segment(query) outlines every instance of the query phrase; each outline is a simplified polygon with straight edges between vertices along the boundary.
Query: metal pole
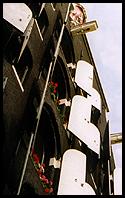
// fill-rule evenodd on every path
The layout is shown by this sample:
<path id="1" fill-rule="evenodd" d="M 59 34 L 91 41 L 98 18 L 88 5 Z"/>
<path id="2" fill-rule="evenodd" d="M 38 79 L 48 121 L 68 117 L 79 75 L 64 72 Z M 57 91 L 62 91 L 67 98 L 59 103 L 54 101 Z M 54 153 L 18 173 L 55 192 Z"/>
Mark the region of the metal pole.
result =
<path id="1" fill-rule="evenodd" d="M 42 110 L 44 102 L 46 92 L 49 80 L 51 70 L 52 66 L 53 68 L 55 64 L 57 59 L 59 48 L 63 34 L 64 28 L 66 24 L 66 22 L 68 18 L 69 11 L 71 3 L 69 3 L 65 19 L 64 23 L 62 27 L 61 31 L 57 45 L 54 55 L 54 57 L 50 64 L 49 70 L 48 72 L 46 81 L 42 97 L 40 104 L 39 110 L 37 116 L 37 122 L 35 130 L 35 133 L 32 133 L 31 136 L 27 152 L 25 160 L 23 169 L 20 182 L 17 194 L 18 196 L 20 193 L 20 192 L 22 185 L 23 180 L 26 169 L 27 164 L 29 155 L 30 153 L 31 147 L 32 145 L 32 149 L 34 147 L 37 131 L 39 123 Z"/>
<path id="2" fill-rule="evenodd" d="M 20 193 L 20 191 L 21 189 L 24 176 L 27 164 L 29 155 L 30 153 L 31 146 L 34 134 L 32 133 L 31 135 L 29 144 L 26 156 L 23 169 L 20 182 L 18 189 L 17 195 L 21 194 Z"/>
<path id="3" fill-rule="evenodd" d="M 42 5 L 38 16 L 39 18 L 44 8 L 46 3 L 42 3 Z"/>
<path id="4" fill-rule="evenodd" d="M 16 70 L 14 65 L 12 65 L 12 68 L 16 77 L 18 83 L 20 87 L 22 92 L 24 92 L 24 89 L 21 82 Z"/>
<path id="5" fill-rule="evenodd" d="M 51 75 L 52 76 L 54 69 L 57 58 L 59 51 L 60 44 L 62 39 L 64 28 L 66 24 L 68 17 L 71 4 L 72 3 L 69 3 L 66 15 L 64 23 L 63 23 L 61 31 L 57 45 L 54 55 L 55 60 L 54 61 L 52 70 Z"/>
<path id="6" fill-rule="evenodd" d="M 109 195 L 111 195 L 111 190 L 110 177 L 110 161 L 108 159 L 108 185 L 109 191 Z"/>

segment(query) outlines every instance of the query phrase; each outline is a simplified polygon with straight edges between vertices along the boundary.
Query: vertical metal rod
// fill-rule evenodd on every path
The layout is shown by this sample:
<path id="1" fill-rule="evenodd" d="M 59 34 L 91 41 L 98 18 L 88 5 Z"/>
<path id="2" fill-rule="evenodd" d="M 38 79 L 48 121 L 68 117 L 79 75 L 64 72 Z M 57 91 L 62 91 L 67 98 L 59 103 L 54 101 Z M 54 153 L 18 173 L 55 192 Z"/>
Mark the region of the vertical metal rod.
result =
<path id="1" fill-rule="evenodd" d="M 20 192 L 22 185 L 23 180 L 26 168 L 27 162 L 28 162 L 28 158 L 30 153 L 31 146 L 34 134 L 32 132 L 30 139 L 29 146 L 28 147 L 26 156 L 23 169 L 20 182 L 18 189 L 17 195 L 21 194 L 20 193 Z"/>
<path id="2" fill-rule="evenodd" d="M 108 182 L 109 186 L 109 195 L 111 195 L 111 191 L 110 178 L 110 161 L 108 159 L 108 180 L 109 184 Z"/>
<path id="3" fill-rule="evenodd" d="M 43 9 L 44 9 L 46 3 L 42 3 L 41 9 L 38 16 L 39 18 L 41 14 Z"/>
<path id="4" fill-rule="evenodd" d="M 12 69 L 13 69 L 15 75 L 20 87 L 22 92 L 24 92 L 24 89 L 18 75 L 16 70 L 14 66 L 15 65 L 12 65 Z"/>
<path id="5" fill-rule="evenodd" d="M 97 192 L 97 187 L 94 180 L 92 173 L 90 173 L 92 180 L 93 183 L 96 190 Z"/>
<path id="6" fill-rule="evenodd" d="M 8 77 L 4 77 L 3 86 L 3 92 L 5 88 L 7 83 Z"/>
<path id="7" fill-rule="evenodd" d="M 21 139 L 20 139 L 16 149 L 15 155 L 17 155 L 21 142 Z"/>
<path id="8" fill-rule="evenodd" d="M 64 23 L 63 23 L 61 31 L 57 45 L 54 55 L 55 59 L 52 70 L 51 75 L 52 77 L 54 69 L 57 58 L 59 51 L 60 44 L 62 39 L 64 28 L 66 24 L 68 17 L 71 4 L 72 3 L 69 3 L 66 15 Z"/>
<path id="9" fill-rule="evenodd" d="M 46 81 L 42 97 L 40 104 L 40 105 L 37 116 L 37 122 L 35 130 L 35 133 L 32 133 L 31 136 L 27 152 L 24 165 L 22 173 L 20 182 L 17 194 L 18 196 L 20 193 L 20 192 L 23 180 L 26 168 L 27 162 L 28 162 L 28 158 L 30 153 L 31 147 L 33 148 L 35 143 L 36 136 L 39 123 L 42 110 L 44 102 L 46 92 L 49 80 L 51 69 L 54 65 L 55 65 L 58 54 L 59 48 L 63 33 L 64 27 L 64 26 L 66 23 L 68 17 L 69 11 L 69 10 L 71 3 L 69 3 L 68 8 L 66 15 L 65 21 L 62 27 L 62 28 L 59 38 L 55 52 L 54 57 L 50 64 L 49 70 L 48 72 Z"/>
<path id="10" fill-rule="evenodd" d="M 29 69 L 27 65 L 26 68 L 24 72 L 23 76 L 21 80 L 22 85 L 24 81 Z"/>
<path id="11" fill-rule="evenodd" d="M 43 42 L 43 37 L 40 30 L 37 20 L 35 18 L 35 21 L 39 34 L 40 37 Z"/>
<path id="12" fill-rule="evenodd" d="M 44 102 L 46 92 L 48 85 L 50 74 L 53 63 L 51 61 L 50 65 L 47 77 L 45 85 L 43 92 L 42 98 L 40 104 L 40 105 L 37 116 L 37 122 L 35 130 L 34 137 L 33 141 L 32 148 L 34 148 L 35 141 L 38 128 L 41 114 Z"/>

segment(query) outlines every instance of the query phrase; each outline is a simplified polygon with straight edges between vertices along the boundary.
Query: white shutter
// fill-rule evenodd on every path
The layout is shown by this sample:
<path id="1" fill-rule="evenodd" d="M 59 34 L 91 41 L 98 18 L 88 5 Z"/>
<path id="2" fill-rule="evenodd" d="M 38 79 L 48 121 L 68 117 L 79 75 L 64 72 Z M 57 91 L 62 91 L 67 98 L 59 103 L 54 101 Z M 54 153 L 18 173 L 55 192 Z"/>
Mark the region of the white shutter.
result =
<path id="1" fill-rule="evenodd" d="M 79 128 L 80 129 L 75 130 L 75 131 L 68 129 L 83 142 L 92 150 L 99 155 L 100 155 L 100 133 L 98 129 L 95 125 L 91 123 L 87 123 L 83 121 L 83 122 Z M 74 125 L 76 124 L 77 126 L 77 123 L 74 123 Z"/>
<path id="2" fill-rule="evenodd" d="M 73 185 L 72 183 L 72 185 L 62 186 L 62 188 L 59 192 L 58 190 L 58 195 L 96 195 L 95 191 L 94 190 L 89 184 L 85 182 L 83 185 L 80 185 L 77 183 Z"/>
<path id="3" fill-rule="evenodd" d="M 83 124 L 84 120 L 86 122 L 90 122 L 91 114 L 91 105 L 88 99 L 84 97 L 79 95 L 75 95 L 72 99 L 72 102 L 70 112 L 69 118 L 68 129 L 73 132 L 77 131 L 81 131 L 82 129 Z"/>
<path id="4" fill-rule="evenodd" d="M 28 6 L 24 3 L 3 3 L 3 18 L 18 29 L 22 32 L 23 32 L 23 34 L 26 29 L 32 17 L 32 13 Z"/>
<path id="5" fill-rule="evenodd" d="M 83 130 L 81 134 L 80 135 L 81 138 L 80 138 L 84 143 L 88 145 L 88 147 L 99 155 L 100 153 L 100 133 L 98 129 L 95 125 L 91 123 L 87 123 L 87 124 L 85 123 L 83 127 Z"/>
<path id="6" fill-rule="evenodd" d="M 94 190 L 89 184 L 85 182 L 85 183 L 81 189 L 80 187 L 80 195 L 96 195 L 96 194 Z"/>
<path id="7" fill-rule="evenodd" d="M 100 133 L 98 129 L 94 124 L 90 123 L 91 107 L 91 105 L 88 99 L 87 99 L 82 96 L 79 96 L 77 95 L 73 97 L 70 112 L 68 126 L 68 130 L 69 130 L 83 142 L 91 149 L 98 154 L 100 153 Z"/>
<path id="8" fill-rule="evenodd" d="M 79 195 L 79 192 L 81 195 L 81 189 L 82 189 L 85 182 L 86 172 L 86 155 L 84 154 L 80 151 L 74 149 L 70 149 L 66 151 L 63 156 L 61 169 L 60 176 L 59 184 L 58 189 L 58 195 L 71 195 L 75 194 Z"/>
<path id="9" fill-rule="evenodd" d="M 91 104 L 99 110 L 100 110 L 101 113 L 101 99 L 100 95 L 96 89 L 92 88 L 91 87 L 91 92 L 90 90 L 91 96 L 88 95 L 87 97 L 90 101 Z"/>
<path id="10" fill-rule="evenodd" d="M 93 84 L 93 66 L 87 62 L 82 60 L 81 60 L 77 62 L 77 66 L 75 76 L 75 81 L 77 85 L 89 94 Z"/>

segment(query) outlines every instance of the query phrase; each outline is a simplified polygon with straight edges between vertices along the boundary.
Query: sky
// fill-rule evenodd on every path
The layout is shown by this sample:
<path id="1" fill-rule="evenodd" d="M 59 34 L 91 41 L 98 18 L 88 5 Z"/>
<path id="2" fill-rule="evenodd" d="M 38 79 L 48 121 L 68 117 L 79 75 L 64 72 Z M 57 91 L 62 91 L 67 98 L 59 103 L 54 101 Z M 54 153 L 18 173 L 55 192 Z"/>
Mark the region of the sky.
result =
<path id="1" fill-rule="evenodd" d="M 94 60 L 99 76 L 109 109 L 108 117 L 110 125 L 110 133 L 117 133 L 122 132 L 122 3 L 83 3 L 84 8 L 85 7 L 87 15 L 87 21 L 97 20 L 98 28 L 96 31 L 90 32 L 86 34 L 91 50 Z M 118 144 L 112 145 L 116 167 L 116 172 L 115 187 L 115 194 L 120 195 L 122 194 L 122 143 Z"/>

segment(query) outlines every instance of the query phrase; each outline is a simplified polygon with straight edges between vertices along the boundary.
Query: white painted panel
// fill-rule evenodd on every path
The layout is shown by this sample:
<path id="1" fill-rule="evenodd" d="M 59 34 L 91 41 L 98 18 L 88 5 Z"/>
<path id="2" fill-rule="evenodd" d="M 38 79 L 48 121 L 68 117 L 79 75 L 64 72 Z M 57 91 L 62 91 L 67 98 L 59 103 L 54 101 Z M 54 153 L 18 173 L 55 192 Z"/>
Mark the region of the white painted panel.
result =
<path id="1" fill-rule="evenodd" d="M 91 95 L 90 97 L 88 94 L 87 98 L 91 101 L 89 102 L 95 107 L 101 111 L 101 99 L 100 95 L 96 89 L 92 88 L 91 89 L 90 93 Z"/>
<path id="2" fill-rule="evenodd" d="M 69 130 L 83 142 L 91 149 L 98 154 L 100 153 L 100 133 L 98 129 L 94 124 L 90 123 L 91 108 L 91 104 L 89 102 L 85 97 L 76 95 L 76 96 L 73 97 L 70 112 L 68 126 L 68 130 Z"/>
<path id="3" fill-rule="evenodd" d="M 63 156 L 61 169 L 60 176 L 59 184 L 58 189 L 58 195 L 64 195 L 77 194 L 81 193 L 82 186 L 84 185 L 86 176 L 86 155 L 84 154 L 80 151 L 74 149 L 70 149 L 66 151 Z"/>
<path id="4" fill-rule="evenodd" d="M 80 130 L 80 131 L 82 130 L 81 126 L 82 126 L 83 121 L 88 122 L 90 122 L 91 114 L 91 104 L 88 99 L 84 97 L 79 95 L 75 95 L 72 99 L 72 102 L 70 112 L 69 118 L 68 129 L 72 131 Z"/>
<path id="5" fill-rule="evenodd" d="M 75 76 L 75 81 L 77 85 L 89 94 L 93 84 L 93 66 L 87 62 L 82 60 L 81 60 L 77 62 L 77 66 Z"/>
<path id="6" fill-rule="evenodd" d="M 86 182 L 83 186 L 83 189 L 81 189 L 80 195 L 96 195 L 96 194 L 93 188 L 87 183 Z"/>
<path id="7" fill-rule="evenodd" d="M 81 140 L 87 144 L 89 148 L 98 154 L 100 154 L 100 133 L 98 129 L 95 125 L 91 123 L 86 123 L 88 124 L 84 124 L 82 133 L 79 135 Z"/>
<path id="8" fill-rule="evenodd" d="M 94 190 L 89 184 L 85 182 L 83 186 L 82 186 L 78 184 L 71 185 L 71 187 L 67 186 L 65 189 L 62 185 L 62 191 L 60 191 L 59 190 L 58 195 L 96 195 L 96 194 Z"/>
<path id="9" fill-rule="evenodd" d="M 84 120 L 80 127 L 77 127 L 79 128 L 73 131 L 74 130 L 70 130 L 70 127 L 68 127 L 71 132 L 76 136 L 83 142 L 92 150 L 99 155 L 100 153 L 100 133 L 98 129 L 95 125 L 91 123 L 86 123 Z M 77 125 L 77 123 L 74 123 L 74 125 Z"/>
<path id="10" fill-rule="evenodd" d="M 3 18 L 18 29 L 22 32 L 23 32 L 23 34 L 26 29 L 32 17 L 32 13 L 28 6 L 24 3 L 3 3 Z"/>

